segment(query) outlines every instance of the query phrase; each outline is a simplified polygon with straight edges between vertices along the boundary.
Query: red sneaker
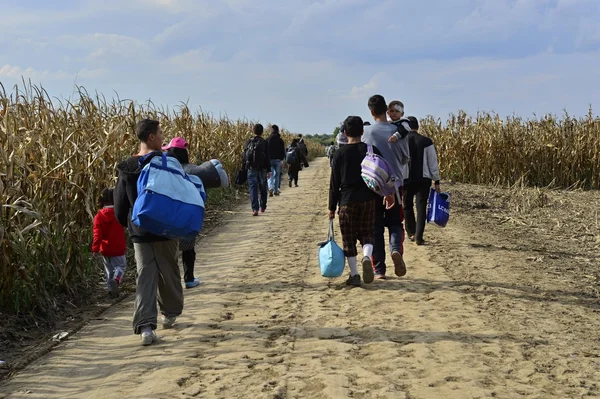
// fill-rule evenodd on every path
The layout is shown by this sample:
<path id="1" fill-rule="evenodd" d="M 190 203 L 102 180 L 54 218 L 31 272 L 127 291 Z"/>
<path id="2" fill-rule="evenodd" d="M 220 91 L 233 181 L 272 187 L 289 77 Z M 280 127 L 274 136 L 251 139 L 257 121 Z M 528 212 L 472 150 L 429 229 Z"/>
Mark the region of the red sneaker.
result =
<path id="1" fill-rule="evenodd" d="M 258 211 L 253 211 L 252 214 L 254 216 L 258 216 Z"/>
<path id="2" fill-rule="evenodd" d="M 267 208 L 261 208 L 260 212 L 263 213 L 265 213 L 266 209 Z"/>

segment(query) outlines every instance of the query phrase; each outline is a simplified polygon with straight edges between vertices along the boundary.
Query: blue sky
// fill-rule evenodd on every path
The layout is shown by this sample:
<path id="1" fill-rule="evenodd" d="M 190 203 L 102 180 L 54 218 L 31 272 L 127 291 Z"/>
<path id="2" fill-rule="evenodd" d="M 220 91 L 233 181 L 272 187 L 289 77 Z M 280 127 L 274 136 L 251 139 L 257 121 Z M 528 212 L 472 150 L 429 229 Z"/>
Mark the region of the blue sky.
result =
<path id="1" fill-rule="evenodd" d="M 590 104 L 600 106 L 600 0 L 431 0 L 423 1 L 383 0 L 83 0 L 0 0 L 0 81 L 8 88 L 25 77 L 45 86 L 52 96 L 68 97 L 76 84 L 111 97 L 116 91 L 120 97 L 170 106 L 184 101 L 214 113 L 275 123 L 300 133 L 328 133 L 349 114 L 369 116 L 366 104 L 370 94 L 383 94 L 387 100 L 399 99 L 405 103 L 407 113 L 420 117 L 430 114 L 444 118 L 460 108 L 472 113 L 482 110 L 528 117 L 549 112 L 560 114 L 565 107 L 571 114 L 584 115 Z"/>

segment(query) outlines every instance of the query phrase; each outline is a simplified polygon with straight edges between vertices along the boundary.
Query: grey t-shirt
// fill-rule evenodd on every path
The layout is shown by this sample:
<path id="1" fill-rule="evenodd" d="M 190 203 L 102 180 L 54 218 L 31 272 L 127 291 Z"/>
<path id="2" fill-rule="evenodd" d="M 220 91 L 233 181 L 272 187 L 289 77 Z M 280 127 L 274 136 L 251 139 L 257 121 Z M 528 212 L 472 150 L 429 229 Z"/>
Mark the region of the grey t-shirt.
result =
<path id="1" fill-rule="evenodd" d="M 405 166 L 410 160 L 410 155 L 408 144 L 406 138 L 393 143 L 388 141 L 393 134 L 397 132 L 397 127 L 391 123 L 385 122 L 375 122 L 373 125 L 365 127 L 362 139 L 364 143 L 372 145 L 378 148 L 382 154 L 383 158 L 390 164 L 399 180 L 403 182 L 405 175 Z"/>

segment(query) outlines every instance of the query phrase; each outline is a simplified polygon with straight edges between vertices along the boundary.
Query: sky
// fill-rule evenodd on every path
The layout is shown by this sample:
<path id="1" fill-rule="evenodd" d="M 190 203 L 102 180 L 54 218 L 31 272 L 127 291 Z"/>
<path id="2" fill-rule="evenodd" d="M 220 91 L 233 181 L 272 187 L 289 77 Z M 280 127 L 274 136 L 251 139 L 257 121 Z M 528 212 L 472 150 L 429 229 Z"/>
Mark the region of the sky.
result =
<path id="1" fill-rule="evenodd" d="M 590 105 L 600 107 L 600 0 L 213 0 L 0 0 L 0 81 L 8 90 L 24 78 L 44 86 L 51 96 L 69 98 L 77 84 L 104 95 L 174 107 L 183 102 L 213 114 L 277 124 L 297 133 L 330 133 L 348 114 L 370 119 L 367 103 L 369 96 L 380 93 L 388 100 L 403 100 L 407 115 L 422 117 L 430 114 L 443 119 L 460 109 L 472 114 L 481 110 L 526 117 L 548 113 L 585 115 Z"/>

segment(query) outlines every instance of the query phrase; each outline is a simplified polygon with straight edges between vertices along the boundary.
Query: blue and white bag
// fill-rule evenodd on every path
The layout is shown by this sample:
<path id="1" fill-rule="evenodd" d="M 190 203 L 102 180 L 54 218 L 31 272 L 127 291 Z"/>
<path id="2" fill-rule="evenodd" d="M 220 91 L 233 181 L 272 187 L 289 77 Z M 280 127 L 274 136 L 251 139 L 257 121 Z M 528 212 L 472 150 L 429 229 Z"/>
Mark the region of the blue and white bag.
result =
<path id="1" fill-rule="evenodd" d="M 446 226 L 448 222 L 450 215 L 450 195 L 447 193 L 437 193 L 432 187 L 430 190 L 429 200 L 427 208 L 427 222 L 432 223 L 442 228 Z"/>
<path id="2" fill-rule="evenodd" d="M 201 230 L 205 214 L 205 205 L 206 195 L 202 181 L 199 177 L 186 174 L 178 160 L 164 153 L 160 156 L 156 154 L 149 154 L 139 159 L 140 166 L 144 165 L 137 182 L 138 197 L 133 207 L 132 216 L 132 222 L 137 226 L 153 234 L 177 240 L 189 240 L 195 238 Z"/>
<path id="3" fill-rule="evenodd" d="M 334 238 L 334 229 L 333 220 L 330 220 L 328 240 L 319 244 L 319 263 L 322 276 L 329 278 L 335 278 L 339 277 L 343 274 L 345 265 L 345 256 L 343 251 L 335 241 Z"/>

